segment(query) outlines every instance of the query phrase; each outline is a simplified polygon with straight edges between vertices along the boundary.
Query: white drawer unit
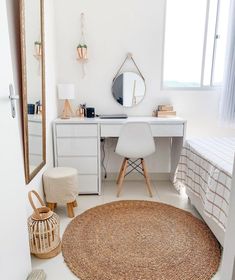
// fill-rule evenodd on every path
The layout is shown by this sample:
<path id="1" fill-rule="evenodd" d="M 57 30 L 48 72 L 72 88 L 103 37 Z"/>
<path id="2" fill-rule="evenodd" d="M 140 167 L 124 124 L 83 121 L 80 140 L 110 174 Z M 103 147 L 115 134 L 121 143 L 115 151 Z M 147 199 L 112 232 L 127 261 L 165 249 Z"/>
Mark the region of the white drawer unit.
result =
<path id="1" fill-rule="evenodd" d="M 96 194 L 98 193 L 99 185 L 98 175 L 80 175 L 79 173 L 78 177 L 79 191 L 80 194 Z"/>
<path id="2" fill-rule="evenodd" d="M 78 174 L 96 174 L 97 176 L 98 166 L 97 157 L 58 157 L 58 166 L 76 167 L 78 171 Z"/>
<path id="3" fill-rule="evenodd" d="M 42 137 L 42 124 L 41 122 L 37 122 L 29 121 L 28 124 L 28 134 L 32 136 L 38 136 Z"/>
<path id="4" fill-rule="evenodd" d="M 35 136 L 29 135 L 29 154 L 37 155 L 41 155 L 42 158 L 42 137 L 38 136 Z"/>
<path id="5" fill-rule="evenodd" d="M 29 115 L 28 118 L 29 119 L 28 124 L 28 132 L 29 138 L 28 142 L 29 148 L 29 155 L 30 169 L 33 170 L 40 164 L 41 164 L 43 160 L 43 156 L 42 145 L 43 147 L 42 138 L 42 125 L 41 116 L 39 115 Z"/>
<path id="6" fill-rule="evenodd" d="M 100 148 L 98 134 L 98 124 L 89 124 L 71 123 L 54 123 L 54 146 L 55 166 L 72 167 L 77 169 L 78 173 L 78 186 L 80 194 L 99 194 L 99 159 Z"/>
<path id="7" fill-rule="evenodd" d="M 56 125 L 56 136 L 59 137 L 97 137 L 98 135 L 98 129 L 97 125 L 85 125 L 79 124 L 81 125 L 75 124 L 60 124 Z"/>
<path id="8" fill-rule="evenodd" d="M 98 151 L 97 142 L 97 138 L 84 138 L 86 137 L 80 138 L 61 138 L 57 137 L 57 155 L 60 156 L 97 156 Z"/>

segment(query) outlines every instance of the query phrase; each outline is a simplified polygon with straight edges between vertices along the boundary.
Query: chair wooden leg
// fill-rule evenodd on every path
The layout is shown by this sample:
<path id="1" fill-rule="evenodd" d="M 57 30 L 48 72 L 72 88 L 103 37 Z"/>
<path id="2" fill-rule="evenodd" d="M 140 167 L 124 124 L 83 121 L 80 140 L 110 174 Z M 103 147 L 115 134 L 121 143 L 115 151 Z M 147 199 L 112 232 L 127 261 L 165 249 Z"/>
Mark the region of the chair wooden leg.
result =
<path id="1" fill-rule="evenodd" d="M 77 207 L 78 205 L 76 199 L 73 203 L 73 207 Z"/>
<path id="2" fill-rule="evenodd" d="M 124 166 L 122 171 L 121 172 L 121 173 L 118 185 L 117 197 L 119 197 L 123 186 L 123 182 L 126 172 L 126 170 L 128 166 L 128 160 L 126 157 L 124 161 Z"/>
<path id="3" fill-rule="evenodd" d="M 126 158 L 124 158 L 122 163 L 118 177 L 116 183 L 119 184 L 123 169 L 125 164 Z"/>
<path id="4" fill-rule="evenodd" d="M 69 218 L 73 218 L 74 216 L 73 206 L 74 208 L 73 204 L 74 205 L 72 201 L 71 203 L 67 203 L 67 214 Z"/>
<path id="5" fill-rule="evenodd" d="M 152 189 L 150 179 L 148 174 L 146 165 L 144 159 L 141 159 L 141 162 L 144 174 L 145 179 L 148 192 L 151 198 L 152 197 L 153 197 Z"/>
<path id="6" fill-rule="evenodd" d="M 50 211 L 54 211 L 55 207 L 56 209 L 57 204 L 55 203 L 53 203 L 47 202 L 47 206 L 52 210 Z"/>

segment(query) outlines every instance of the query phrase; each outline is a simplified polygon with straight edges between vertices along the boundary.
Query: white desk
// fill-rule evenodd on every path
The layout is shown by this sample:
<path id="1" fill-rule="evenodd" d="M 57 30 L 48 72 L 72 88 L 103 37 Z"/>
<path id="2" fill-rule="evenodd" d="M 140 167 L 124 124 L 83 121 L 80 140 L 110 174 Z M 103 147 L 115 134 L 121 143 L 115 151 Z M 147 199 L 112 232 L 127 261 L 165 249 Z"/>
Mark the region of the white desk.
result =
<path id="1" fill-rule="evenodd" d="M 53 124 L 54 146 L 54 158 L 55 166 L 65 166 L 77 168 L 79 176 L 79 188 L 81 194 L 100 194 L 101 190 L 101 170 L 100 163 L 101 159 L 100 152 L 100 137 L 118 137 L 123 124 L 127 122 L 148 122 L 151 126 L 152 132 L 154 137 L 169 137 L 172 139 L 171 144 L 171 169 L 170 174 L 172 179 L 178 163 L 178 162 L 185 135 L 186 127 L 186 121 L 180 118 L 167 118 L 145 117 L 129 117 L 126 119 L 120 119 L 78 118 L 73 118 L 66 120 L 60 119 L 56 119 Z"/>

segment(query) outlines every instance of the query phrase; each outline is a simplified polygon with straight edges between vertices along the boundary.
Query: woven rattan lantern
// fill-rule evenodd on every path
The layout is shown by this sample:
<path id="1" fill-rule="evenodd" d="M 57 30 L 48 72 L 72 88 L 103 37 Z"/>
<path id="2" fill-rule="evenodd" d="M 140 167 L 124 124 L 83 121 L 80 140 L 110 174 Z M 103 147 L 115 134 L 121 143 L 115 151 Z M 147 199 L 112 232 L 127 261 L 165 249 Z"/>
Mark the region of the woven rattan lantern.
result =
<path id="1" fill-rule="evenodd" d="M 50 210 L 50 208 L 46 207 L 41 198 L 37 192 L 33 190 L 28 193 L 29 200 L 34 212 L 28 219 L 28 226 L 29 236 L 30 250 L 32 254 L 39 258 L 48 259 L 46 258 L 51 258 L 57 255 L 61 252 L 60 229 L 59 219 L 58 215 Z M 40 203 L 42 207 L 36 208 L 32 198 L 32 193 L 36 196 Z"/>

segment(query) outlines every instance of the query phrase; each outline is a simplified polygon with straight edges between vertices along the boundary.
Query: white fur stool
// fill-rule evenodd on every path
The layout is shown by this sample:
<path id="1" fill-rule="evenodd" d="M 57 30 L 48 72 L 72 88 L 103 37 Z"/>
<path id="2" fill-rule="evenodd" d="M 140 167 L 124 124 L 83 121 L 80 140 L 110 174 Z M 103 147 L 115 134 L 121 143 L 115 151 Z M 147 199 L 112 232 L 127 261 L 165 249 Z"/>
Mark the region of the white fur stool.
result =
<path id="1" fill-rule="evenodd" d="M 77 207 L 76 199 L 78 195 L 78 183 L 77 170 L 73 168 L 63 167 L 57 167 L 48 170 L 43 174 L 44 192 L 45 190 L 46 200 L 49 208 L 53 211 L 57 205 L 57 203 L 67 204 L 67 213 L 70 218 L 74 217 L 73 207 Z"/>

